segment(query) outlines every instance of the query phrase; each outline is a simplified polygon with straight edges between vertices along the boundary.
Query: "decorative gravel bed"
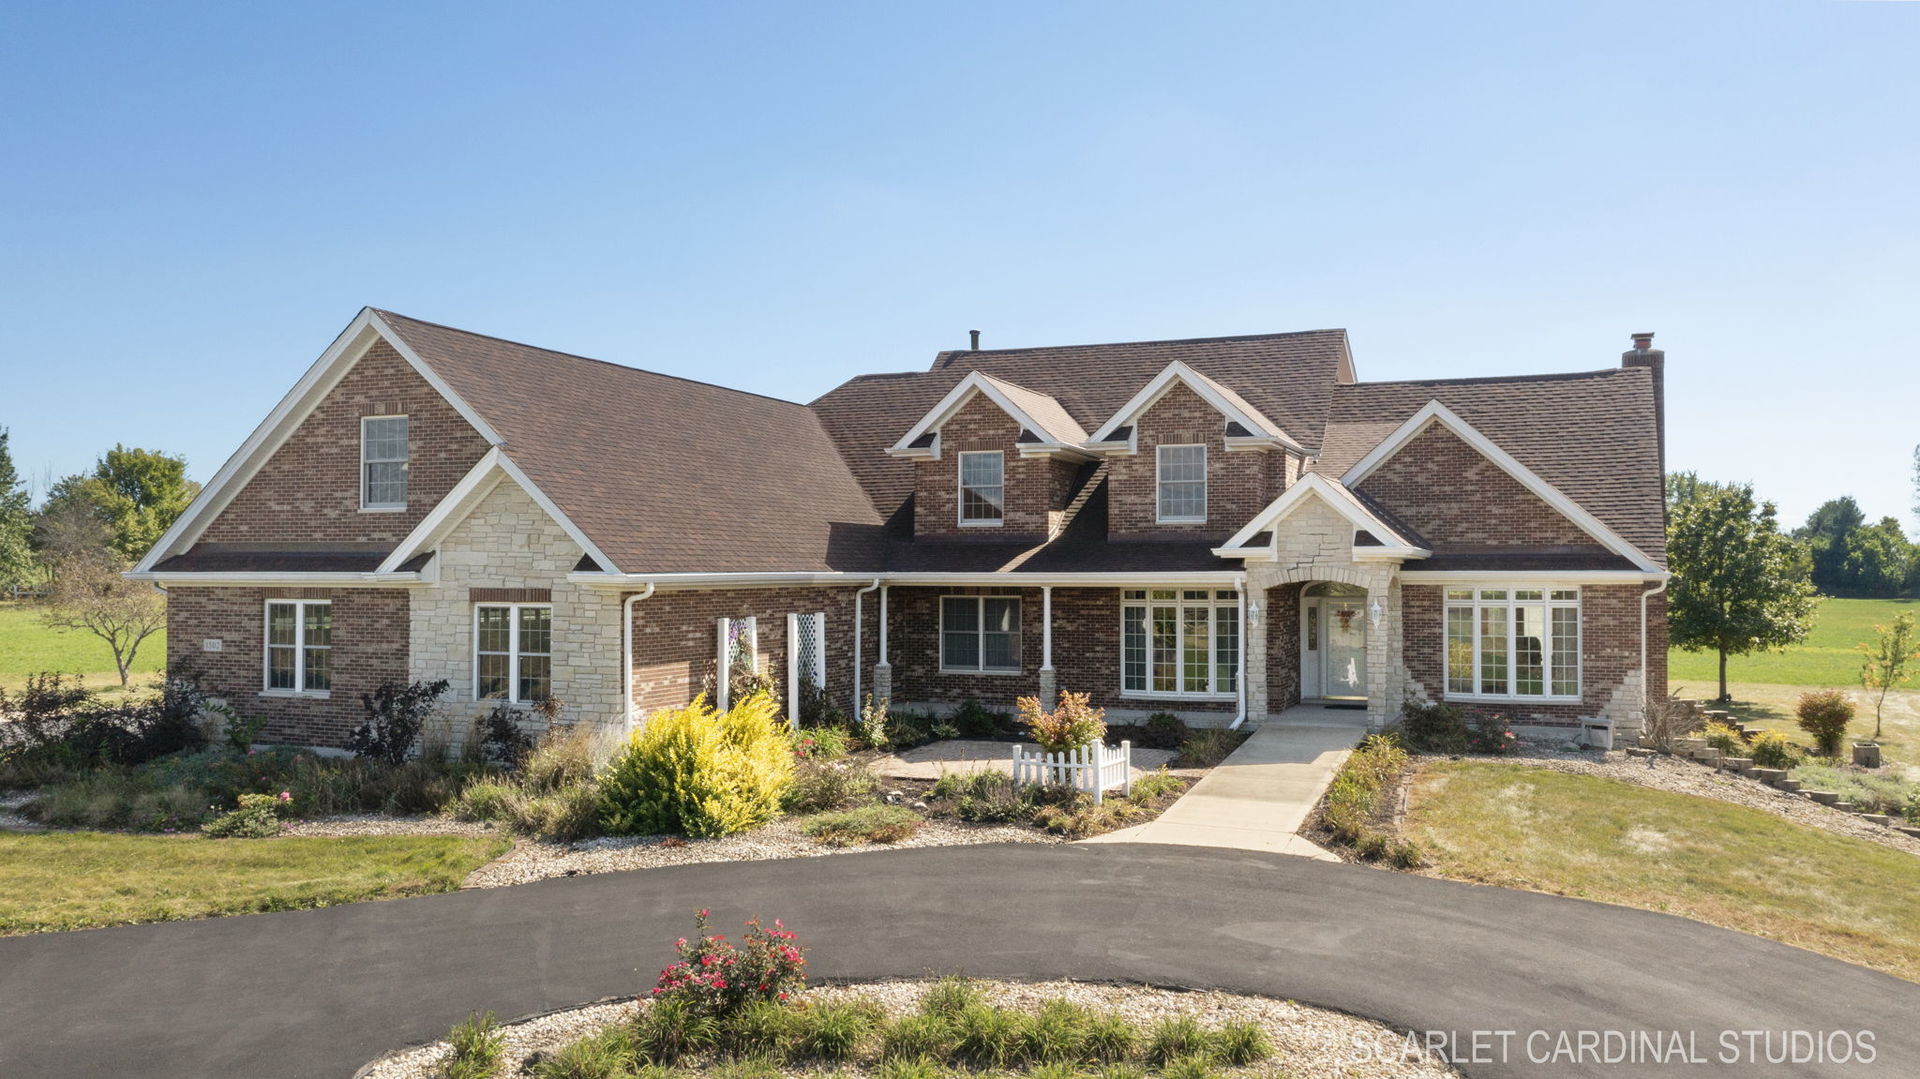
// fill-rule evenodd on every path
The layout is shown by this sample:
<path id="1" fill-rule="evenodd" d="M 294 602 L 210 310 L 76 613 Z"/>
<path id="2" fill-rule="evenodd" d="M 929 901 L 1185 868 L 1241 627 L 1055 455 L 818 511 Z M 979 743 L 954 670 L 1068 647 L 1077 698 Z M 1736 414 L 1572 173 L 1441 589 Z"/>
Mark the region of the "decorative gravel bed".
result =
<path id="1" fill-rule="evenodd" d="M 1527 747 L 1526 753 L 1498 759 L 1518 764 L 1578 774 L 1601 776 L 1661 790 L 1707 797 L 1765 811 L 1793 822 L 1865 840 L 1920 856 L 1920 840 L 1847 812 L 1822 805 L 1796 794 L 1778 790 L 1752 778 L 1717 771 L 1697 764 L 1668 757 L 1634 758 L 1614 750 L 1603 755 L 1593 752 L 1561 751 Z"/>
<path id="2" fill-rule="evenodd" d="M 1406 1051 L 1404 1037 L 1379 1024 L 1342 1013 L 1276 999 L 1216 992 L 1063 981 L 1026 983 L 982 980 L 976 983 L 995 1004 L 1029 1010 L 1054 997 L 1119 1015 L 1142 1025 L 1185 1014 L 1210 1027 L 1233 1021 L 1254 1021 L 1263 1025 L 1274 1047 L 1273 1057 L 1242 1068 L 1221 1068 L 1220 1076 L 1289 1076 L 1301 1079 L 1375 1079 L 1452 1076 L 1458 1073 L 1432 1056 Z M 626 1017 L 638 1004 L 630 999 L 599 1002 L 505 1025 L 507 1076 L 528 1074 L 511 1066 L 536 1053 L 550 1052 Z M 807 1000 L 824 1002 L 855 996 L 875 998 L 895 1016 L 914 1010 L 929 983 L 903 980 L 818 987 L 808 991 Z M 354 1079 L 430 1079 L 449 1048 L 440 1042 L 387 1055 L 360 1070 Z M 864 1069 L 852 1067 L 788 1073 L 859 1075 Z"/>
<path id="3" fill-rule="evenodd" d="M 522 840 L 505 856 L 475 871 L 466 881 L 465 887 L 495 887 L 526 883 L 543 878 L 700 863 L 807 857 L 890 849 L 995 843 L 1058 843 L 1066 840 L 1025 826 L 968 825 L 935 818 L 927 821 L 911 836 L 896 843 L 830 847 L 802 833 L 803 818 L 781 818 L 760 829 L 724 838 L 685 840 L 664 836 L 596 838 L 569 844 Z"/>

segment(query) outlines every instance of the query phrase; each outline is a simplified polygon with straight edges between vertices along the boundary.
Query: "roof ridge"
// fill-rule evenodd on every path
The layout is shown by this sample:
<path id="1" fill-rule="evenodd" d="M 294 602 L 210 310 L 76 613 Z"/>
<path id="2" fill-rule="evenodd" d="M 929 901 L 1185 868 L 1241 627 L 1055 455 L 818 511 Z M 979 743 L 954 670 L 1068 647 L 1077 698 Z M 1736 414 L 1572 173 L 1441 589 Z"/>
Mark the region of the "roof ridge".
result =
<path id="1" fill-rule="evenodd" d="M 1026 346 L 1014 348 L 941 350 L 936 354 L 935 367 L 940 367 L 942 358 L 953 355 L 975 355 L 991 353 L 1009 353 L 1163 345 L 1212 343 L 1263 340 L 1324 334 L 1346 334 L 1344 326 L 1317 329 L 1240 335 L 1229 335 L 1183 338 L 1053 345 Z"/>
<path id="2" fill-rule="evenodd" d="M 784 404 L 811 411 L 809 404 L 723 384 L 582 355 L 419 318 L 390 310 L 369 307 L 376 314 L 385 317 L 393 317 L 455 333 L 576 360 L 605 366 L 628 372 L 675 380 Z"/>
<path id="3" fill-rule="evenodd" d="M 1336 388 L 1357 389 L 1388 386 L 1453 385 L 1523 382 L 1535 382 L 1586 379 L 1644 370 L 1639 368 L 1611 367 L 1577 372 L 1555 372 L 1525 375 L 1460 377 L 1456 378 L 1358 381 L 1352 383 L 1336 384 Z"/>

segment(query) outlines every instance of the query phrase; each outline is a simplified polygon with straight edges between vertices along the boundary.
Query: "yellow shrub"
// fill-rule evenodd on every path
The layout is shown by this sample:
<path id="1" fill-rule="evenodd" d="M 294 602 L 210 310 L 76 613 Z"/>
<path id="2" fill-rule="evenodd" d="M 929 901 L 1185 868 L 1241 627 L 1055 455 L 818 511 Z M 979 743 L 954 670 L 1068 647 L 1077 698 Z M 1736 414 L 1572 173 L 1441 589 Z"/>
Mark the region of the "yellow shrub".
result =
<path id="1" fill-rule="evenodd" d="M 793 780 L 793 757 L 777 702 L 765 694 L 752 694 L 724 713 L 715 713 L 702 695 L 685 707 L 654 712 L 630 738 L 599 782 L 601 826 L 611 834 L 683 834 L 696 837 L 721 836 L 763 825 L 778 813 L 781 797 Z"/>

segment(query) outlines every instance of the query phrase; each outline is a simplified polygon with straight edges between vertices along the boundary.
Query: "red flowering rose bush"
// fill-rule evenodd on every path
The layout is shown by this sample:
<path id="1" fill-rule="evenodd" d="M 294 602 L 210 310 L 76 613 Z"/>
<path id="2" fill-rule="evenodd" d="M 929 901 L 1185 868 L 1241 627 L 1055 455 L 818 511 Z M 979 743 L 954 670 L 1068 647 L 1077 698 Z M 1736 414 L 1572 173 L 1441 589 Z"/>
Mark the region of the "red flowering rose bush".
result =
<path id="1" fill-rule="evenodd" d="M 679 1002 L 693 1015 L 720 1018 L 729 1016 L 757 1001 L 785 1003 L 805 990 L 805 949 L 797 943 L 797 935 L 777 920 L 768 929 L 756 918 L 748 921 L 738 946 L 708 931 L 709 910 L 696 912 L 696 936 L 676 941 L 679 960 L 662 970 L 651 996 L 657 1002 Z"/>
<path id="2" fill-rule="evenodd" d="M 1470 752 L 1483 754 L 1502 755 L 1514 753 L 1518 747 L 1518 740 L 1506 716 L 1497 713 L 1472 710 L 1470 715 L 1467 737 L 1467 745 Z"/>

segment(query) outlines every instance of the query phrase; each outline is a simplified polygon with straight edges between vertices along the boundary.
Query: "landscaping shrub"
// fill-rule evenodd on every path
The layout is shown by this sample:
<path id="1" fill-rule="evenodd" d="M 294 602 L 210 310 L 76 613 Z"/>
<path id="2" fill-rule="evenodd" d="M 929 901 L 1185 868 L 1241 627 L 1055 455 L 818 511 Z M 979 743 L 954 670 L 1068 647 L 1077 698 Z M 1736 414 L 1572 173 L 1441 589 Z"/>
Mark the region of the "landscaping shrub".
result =
<path id="1" fill-rule="evenodd" d="M 1814 738 L 1817 754 L 1827 757 L 1836 757 L 1840 755 L 1847 727 L 1854 717 L 1855 707 L 1853 702 L 1846 694 L 1836 690 L 1805 693 L 1800 697 L 1797 708 L 1798 726 Z"/>
<path id="2" fill-rule="evenodd" d="M 825 845 L 837 847 L 853 846 L 865 843 L 895 843 L 910 836 L 925 823 L 919 814 L 903 806 L 885 805 L 870 805 L 856 809 L 823 814 L 807 822 L 804 827 L 805 833 Z"/>
<path id="3" fill-rule="evenodd" d="M 1729 725 L 1715 721 L 1707 723 L 1701 731 L 1701 736 L 1709 746 L 1728 756 L 1744 756 L 1746 748 L 1744 738 L 1739 730 Z"/>
<path id="4" fill-rule="evenodd" d="M 948 1070 L 933 1060 L 924 1058 L 895 1057 L 882 1059 L 871 1072 L 876 1079 L 950 1079 Z"/>
<path id="5" fill-rule="evenodd" d="M 804 761 L 818 760 L 827 761 L 844 757 L 849 753 L 850 737 L 844 729 L 829 728 L 805 728 L 790 732 L 789 739 L 795 758 Z"/>
<path id="6" fill-rule="evenodd" d="M 961 820 L 973 823 L 1026 823 L 1032 820 L 1037 809 L 1046 800 L 1059 801 L 1060 795 L 1046 795 L 1041 788 L 1016 785 L 1009 774 L 996 771 L 984 771 L 968 774 L 950 773 L 942 776 L 930 793 L 931 798 L 944 804 L 942 808 Z"/>
<path id="7" fill-rule="evenodd" d="M 1801 782 L 1805 789 L 1833 791 L 1865 811 L 1903 817 L 1920 823 L 1920 782 L 1889 774 L 1877 774 L 1846 765 L 1827 763 L 1807 763 L 1793 769 L 1790 777 Z"/>
<path id="8" fill-rule="evenodd" d="M 642 1056 L 636 1049 L 634 1034 L 622 1027 L 611 1027 L 596 1034 L 570 1043 L 535 1064 L 531 1073 L 538 1079 L 629 1079 Z"/>
<path id="9" fill-rule="evenodd" d="M 1468 719 L 1467 746 L 1469 752 L 1492 755 L 1506 755 L 1515 752 L 1518 746 L 1518 740 L 1506 716 L 1497 713 L 1474 710 Z"/>
<path id="10" fill-rule="evenodd" d="M 715 713 L 702 695 L 683 708 L 656 711 L 635 733 L 599 782 L 601 824 L 612 834 L 678 833 L 698 837 L 722 836 L 762 825 L 777 814 L 782 796 L 793 782 L 793 758 L 775 701 L 758 693 L 741 700 L 725 713 Z"/>
<path id="11" fill-rule="evenodd" d="M 245 794 L 237 796 L 238 807 L 208 822 L 202 829 L 206 835 L 216 838 L 264 838 L 276 835 L 280 832 L 280 819 L 291 800 L 291 794 L 284 791 L 277 795 Z"/>
<path id="12" fill-rule="evenodd" d="M 696 936 L 675 942 L 679 960 L 662 970 L 652 994 L 656 1012 L 663 1004 L 684 1007 L 691 1016 L 725 1019 L 755 1001 L 783 1002 L 805 989 L 804 948 L 797 943 L 797 935 L 776 920 L 772 928 L 763 927 L 757 918 L 747 921 L 739 947 L 708 931 L 709 910 L 696 912 Z"/>
<path id="13" fill-rule="evenodd" d="M 44 673 L 30 676 L 17 698 L 0 692 L 0 713 L 9 716 L 9 722 L 0 723 L 0 764 L 10 776 L 46 776 L 62 771 L 81 771 L 111 764 L 136 765 L 168 754 L 200 750 L 208 743 L 203 717 L 210 700 L 195 675 L 176 665 L 157 694 L 106 706 L 76 681 L 59 674 Z"/>
<path id="14" fill-rule="evenodd" d="M 451 1052 L 439 1070 L 443 1079 L 487 1079 L 497 1074 L 503 1061 L 505 1036 L 500 1030 L 494 1012 L 473 1015 L 450 1031 Z"/>
<path id="15" fill-rule="evenodd" d="M 1223 1064 L 1236 1067 L 1243 1067 L 1271 1056 L 1274 1049 L 1263 1027 L 1251 1021 L 1238 1021 L 1224 1024 L 1213 1034 L 1213 1054 Z"/>
<path id="16" fill-rule="evenodd" d="M 1148 803 L 1167 795 L 1177 795 L 1184 792 L 1188 783 L 1183 778 L 1173 775 L 1164 768 L 1139 776 L 1132 781 L 1130 797 L 1137 802 Z"/>
<path id="17" fill-rule="evenodd" d="M 851 808 L 876 801 L 879 790 L 879 780 L 868 767 L 844 761 L 803 760 L 796 762 L 792 783 L 782 795 L 781 807 L 787 813 L 811 813 Z"/>
<path id="18" fill-rule="evenodd" d="M 1083 1057 L 1086 1034 L 1093 1017 L 1089 1010 L 1070 1001 L 1056 999 L 1044 1002 L 1038 1011 L 1025 1025 L 1021 1042 L 1021 1056 L 1027 1061 L 1037 1063 L 1075 1063 Z"/>
<path id="19" fill-rule="evenodd" d="M 1160 1079 L 1213 1079 L 1216 1073 L 1211 1059 L 1208 1055 L 1196 1053 L 1172 1059 L 1161 1065 Z"/>
<path id="20" fill-rule="evenodd" d="M 784 1049 L 793 1028 L 793 1010 L 781 1001 L 754 1000 L 748 1002 L 719 1025 L 718 1037 L 719 1049 L 737 1059 L 774 1057 Z"/>
<path id="21" fill-rule="evenodd" d="M 1128 1020 L 1118 1014 L 1103 1013 L 1092 1016 L 1088 1021 L 1083 1044 L 1086 1058 L 1108 1064 L 1123 1061 L 1135 1054 L 1140 1041 L 1140 1034 Z"/>
<path id="22" fill-rule="evenodd" d="M 509 701 L 501 700 L 489 711 L 475 720 L 475 743 L 483 760 L 509 769 L 518 769 L 535 747 L 537 740 L 521 728 L 521 710 Z"/>
<path id="23" fill-rule="evenodd" d="M 632 1045 L 636 1057 L 661 1064 L 673 1064 L 685 1055 L 714 1046 L 718 1042 L 720 1027 L 715 1016 L 700 1011 L 690 998 L 676 996 L 655 999 L 650 1007 L 639 1013 L 632 1028 Z"/>
<path id="24" fill-rule="evenodd" d="M 1383 837 L 1376 839 L 1372 822 L 1383 807 L 1383 800 L 1407 762 L 1407 751 L 1392 737 L 1368 736 L 1350 755 L 1331 783 L 1322 804 L 1322 822 L 1337 841 L 1353 847 L 1364 857 L 1375 859 L 1388 855 L 1391 847 Z"/>
<path id="25" fill-rule="evenodd" d="M 1178 749 L 1184 744 L 1189 732 L 1189 726 L 1175 714 L 1163 711 L 1154 713 L 1148 716 L 1143 726 L 1143 735 L 1137 743 L 1146 748 L 1167 749 Z"/>
<path id="26" fill-rule="evenodd" d="M 954 1032 L 954 1054 L 961 1062 L 979 1069 L 1002 1069 L 1013 1063 L 1019 1055 L 1025 1016 L 977 1001 L 960 1010 L 951 1020 Z"/>
<path id="27" fill-rule="evenodd" d="M 40 788 L 33 799 L 21 807 L 21 814 L 52 827 L 87 829 L 127 829 L 145 831 L 178 831 L 195 827 L 208 816 L 210 800 L 200 789 L 177 783 L 162 783 L 137 769 L 108 767 L 76 774 Z M 232 802 L 231 796 L 218 801 Z"/>
<path id="28" fill-rule="evenodd" d="M 859 1001 L 815 1005 L 795 1013 L 791 1043 L 796 1053 L 805 1058 L 836 1063 L 848 1061 L 875 1032 L 884 1018 L 884 1012 L 872 1004 Z"/>
<path id="29" fill-rule="evenodd" d="M 1051 710 L 1042 709 L 1037 697 L 1020 697 L 1016 702 L 1022 722 L 1030 736 L 1045 752 L 1058 753 L 1088 745 L 1103 738 L 1106 732 L 1104 710 L 1092 707 L 1089 694 L 1064 691 L 1059 693 L 1057 706 Z"/>
<path id="30" fill-rule="evenodd" d="M 1455 754 L 1467 752 L 1469 735 L 1465 714 L 1459 707 L 1443 702 L 1426 703 L 1410 700 L 1404 703 L 1399 731 L 1407 748 L 1416 753 Z"/>
<path id="31" fill-rule="evenodd" d="M 1189 1014 L 1161 1019 L 1150 1029 L 1145 1040 L 1145 1054 L 1149 1062 L 1164 1069 L 1175 1060 L 1205 1054 L 1209 1049 L 1209 1035 Z"/>
<path id="32" fill-rule="evenodd" d="M 960 737 L 972 739 L 994 739 L 1006 737 L 1014 732 L 1012 717 L 1006 713 L 988 709 L 979 699 L 967 698 L 947 720 Z"/>
<path id="33" fill-rule="evenodd" d="M 268 722 L 266 716 L 243 717 L 226 705 L 216 707 L 210 706 L 208 710 L 221 716 L 222 741 L 229 752 L 244 754 L 251 750 L 255 741 Z"/>
<path id="34" fill-rule="evenodd" d="M 885 751 L 891 744 L 890 732 L 889 699 L 884 697 L 876 701 L 872 694 L 867 694 L 861 708 L 856 733 L 859 741 L 869 748 Z"/>
<path id="35" fill-rule="evenodd" d="M 1747 747 L 1748 754 L 1758 767 L 1773 769 L 1791 769 L 1800 760 L 1783 734 L 1776 731 L 1762 731 L 1755 734 Z"/>
<path id="36" fill-rule="evenodd" d="M 931 716 L 907 710 L 894 710 L 889 708 L 881 718 L 885 720 L 886 743 L 893 749 L 908 749 L 924 744 L 935 739 L 934 726 L 935 722 Z"/>
<path id="37" fill-rule="evenodd" d="M 1141 821 L 1148 813 L 1137 801 L 1115 797 L 1096 804 L 1089 795 L 1077 794 L 1070 800 L 1065 800 L 1058 804 L 1041 806 L 1034 812 L 1033 823 L 1049 832 L 1079 839 L 1116 830 Z"/>
<path id="38" fill-rule="evenodd" d="M 362 694 L 361 701 L 367 719 L 349 736 L 348 748 L 357 756 L 397 765 L 405 761 L 417 745 L 423 725 L 439 698 L 449 690 L 451 684 L 443 679 L 431 682 L 421 681 L 404 685 L 390 682 L 381 684 L 372 694 Z"/>
<path id="39" fill-rule="evenodd" d="M 971 1005 L 983 1003 L 984 997 L 979 987 L 967 978 L 947 974 L 926 991 L 920 1002 L 920 1013 L 950 1020 Z"/>
<path id="40" fill-rule="evenodd" d="M 1201 728 L 1190 732 L 1181 744 L 1178 761 L 1182 766 L 1206 768 L 1216 766 L 1234 751 L 1246 738 L 1242 733 L 1221 728 Z"/>
<path id="41" fill-rule="evenodd" d="M 883 1059 L 928 1060 L 946 1058 L 953 1050 L 954 1034 L 948 1019 L 942 1014 L 923 1013 L 906 1016 L 889 1025 L 883 1032 L 881 1054 Z"/>
<path id="42" fill-rule="evenodd" d="M 808 730 L 837 730 L 844 733 L 849 724 L 846 713 L 825 687 L 815 684 L 811 677 L 801 679 L 799 690 L 798 727 Z"/>

